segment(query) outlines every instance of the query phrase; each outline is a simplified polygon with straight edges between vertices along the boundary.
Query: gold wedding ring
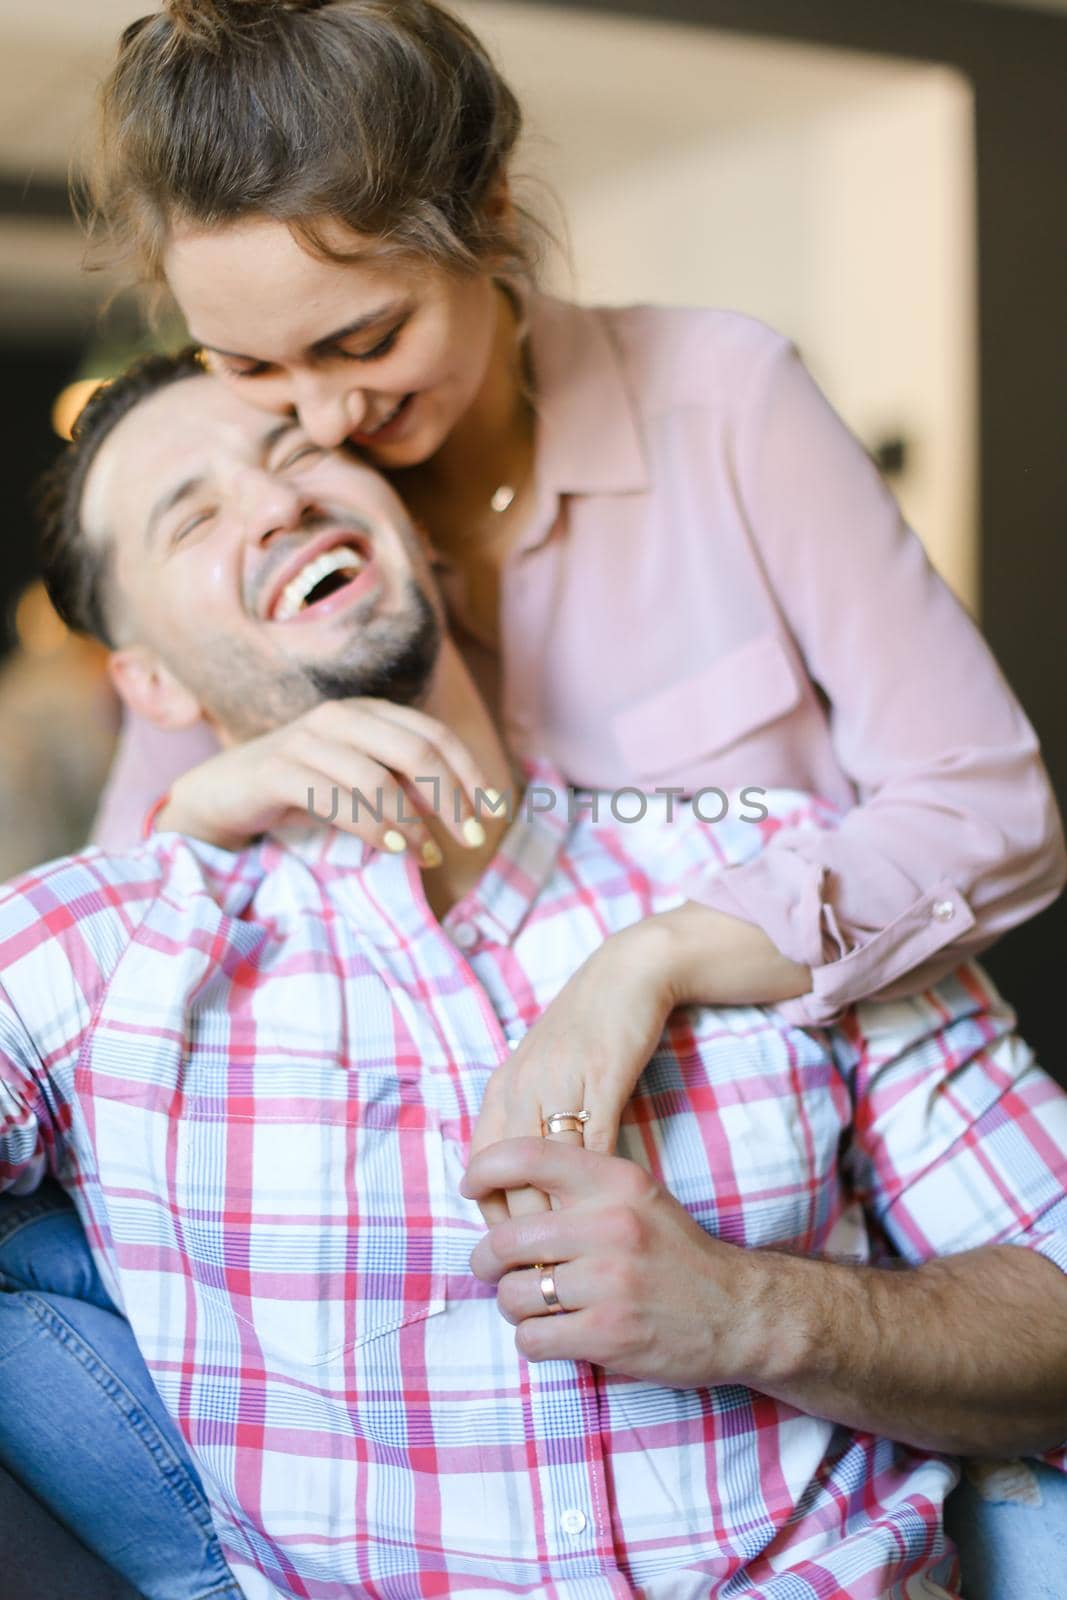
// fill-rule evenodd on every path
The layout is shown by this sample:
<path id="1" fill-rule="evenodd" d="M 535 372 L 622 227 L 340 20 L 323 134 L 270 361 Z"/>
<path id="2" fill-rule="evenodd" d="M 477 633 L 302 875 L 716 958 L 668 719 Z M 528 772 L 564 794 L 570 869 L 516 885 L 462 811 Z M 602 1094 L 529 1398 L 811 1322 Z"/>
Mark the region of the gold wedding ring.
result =
<path id="1" fill-rule="evenodd" d="M 556 1288 L 552 1266 L 541 1263 L 534 1263 L 534 1269 L 539 1275 L 539 1286 L 546 1308 L 554 1313 L 560 1313 L 565 1310 L 560 1301 Z"/>
<path id="2" fill-rule="evenodd" d="M 582 1132 L 584 1124 L 590 1119 L 591 1114 L 586 1108 L 578 1111 L 558 1111 L 550 1114 L 542 1120 L 543 1136 L 553 1135 L 562 1132 Z"/>

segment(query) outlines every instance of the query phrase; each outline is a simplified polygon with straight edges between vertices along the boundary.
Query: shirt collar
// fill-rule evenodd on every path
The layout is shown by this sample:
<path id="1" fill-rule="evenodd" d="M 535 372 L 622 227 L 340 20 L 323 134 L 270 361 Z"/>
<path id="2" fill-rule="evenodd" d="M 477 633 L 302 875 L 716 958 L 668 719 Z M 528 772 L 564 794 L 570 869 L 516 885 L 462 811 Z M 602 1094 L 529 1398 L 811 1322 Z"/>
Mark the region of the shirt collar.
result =
<path id="1" fill-rule="evenodd" d="M 634 404 L 626 383 L 620 353 L 612 339 L 601 312 L 533 292 L 526 303 L 537 418 L 536 457 L 539 492 L 550 490 L 556 493 L 626 493 L 647 490 L 649 481 L 646 457 Z"/>
<path id="2" fill-rule="evenodd" d="M 513 819 L 496 853 L 477 883 L 446 915 L 445 927 L 457 921 L 473 921 L 488 939 L 505 946 L 514 940 L 553 872 L 571 828 L 571 793 L 558 771 L 547 762 L 535 760 L 523 764 L 526 788 L 514 807 Z"/>
<path id="3" fill-rule="evenodd" d="M 512 821 L 480 879 L 448 912 L 442 924 L 448 929 L 458 922 L 474 922 L 487 939 L 506 946 L 512 942 L 551 876 L 571 828 L 572 794 L 558 771 L 545 761 L 535 760 L 522 765 L 527 787 L 514 803 Z M 413 932 L 410 916 L 417 903 L 411 887 L 417 880 L 418 869 L 404 857 L 389 856 L 336 827 L 294 822 L 281 825 L 260 843 L 260 869 L 266 876 L 278 859 L 276 852 L 298 856 L 317 876 L 328 877 L 360 873 L 375 881 L 378 894 L 388 893 L 390 917 Z M 342 791 L 337 804 L 344 805 L 346 797 Z"/>

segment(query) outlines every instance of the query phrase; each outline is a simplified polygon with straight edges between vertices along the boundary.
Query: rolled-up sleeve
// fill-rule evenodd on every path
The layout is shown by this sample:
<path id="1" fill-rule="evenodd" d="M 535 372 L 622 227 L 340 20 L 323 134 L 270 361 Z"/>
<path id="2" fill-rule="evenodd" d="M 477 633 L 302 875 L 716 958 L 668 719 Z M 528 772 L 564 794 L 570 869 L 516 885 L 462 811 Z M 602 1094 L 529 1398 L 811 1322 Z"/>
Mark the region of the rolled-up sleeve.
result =
<path id="1" fill-rule="evenodd" d="M 785 955 L 812 970 L 812 990 L 777 1009 L 800 1026 L 823 1026 L 863 997 L 915 994 L 1050 903 L 1062 889 L 1067 868 L 1061 822 L 1035 734 L 977 629 L 933 569 L 872 462 L 822 396 L 790 345 L 769 345 L 732 443 L 737 483 L 755 551 L 810 677 L 825 699 L 835 753 L 859 799 L 834 831 L 779 830 L 758 859 L 724 872 L 699 895 L 700 902 L 760 926 Z"/>
<path id="2" fill-rule="evenodd" d="M 928 995 L 892 1003 L 860 1004 L 849 1027 L 834 1031 L 830 1043 L 854 1104 L 853 1131 L 843 1162 L 851 1187 L 894 1251 L 911 1264 L 992 1244 L 1014 1244 L 1034 1249 L 1067 1273 L 1067 1094 L 1036 1063 L 1032 1052 L 1014 1031 L 1014 1016 L 980 969 L 966 965 Z"/>

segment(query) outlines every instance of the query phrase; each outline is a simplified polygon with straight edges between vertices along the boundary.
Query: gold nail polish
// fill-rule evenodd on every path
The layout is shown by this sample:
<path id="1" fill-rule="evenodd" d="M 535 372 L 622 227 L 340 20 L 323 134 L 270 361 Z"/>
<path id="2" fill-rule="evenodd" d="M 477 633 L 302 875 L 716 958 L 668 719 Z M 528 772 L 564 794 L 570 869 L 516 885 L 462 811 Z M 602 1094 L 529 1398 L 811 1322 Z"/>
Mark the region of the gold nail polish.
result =
<path id="1" fill-rule="evenodd" d="M 485 830 L 481 823 L 474 817 L 468 817 L 464 822 L 461 830 L 465 842 L 469 848 L 476 848 L 484 844 L 486 840 Z"/>
<path id="2" fill-rule="evenodd" d="M 499 791 L 493 787 L 487 787 L 481 791 L 487 805 L 495 812 L 500 806 L 502 801 L 502 797 Z"/>
<path id="3" fill-rule="evenodd" d="M 398 830 L 390 829 L 383 836 L 382 842 L 385 849 L 390 852 L 398 854 L 404 852 L 407 847 L 407 840 Z"/>
<path id="4" fill-rule="evenodd" d="M 443 861 L 443 854 L 434 840 L 427 840 L 421 847 L 420 855 L 423 865 L 429 868 L 435 868 L 441 865 Z"/>

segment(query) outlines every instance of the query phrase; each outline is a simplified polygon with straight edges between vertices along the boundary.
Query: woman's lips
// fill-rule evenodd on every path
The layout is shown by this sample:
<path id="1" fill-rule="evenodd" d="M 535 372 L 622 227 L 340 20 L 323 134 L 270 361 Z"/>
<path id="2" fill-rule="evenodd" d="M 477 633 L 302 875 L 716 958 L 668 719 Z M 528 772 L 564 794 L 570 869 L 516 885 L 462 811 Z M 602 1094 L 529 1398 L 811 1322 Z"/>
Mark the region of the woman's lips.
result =
<path id="1" fill-rule="evenodd" d="M 359 431 L 351 435 L 352 442 L 358 445 L 369 446 L 390 442 L 403 431 L 411 411 L 415 397 L 414 393 L 410 393 L 404 397 L 388 419 L 369 432 Z"/>

